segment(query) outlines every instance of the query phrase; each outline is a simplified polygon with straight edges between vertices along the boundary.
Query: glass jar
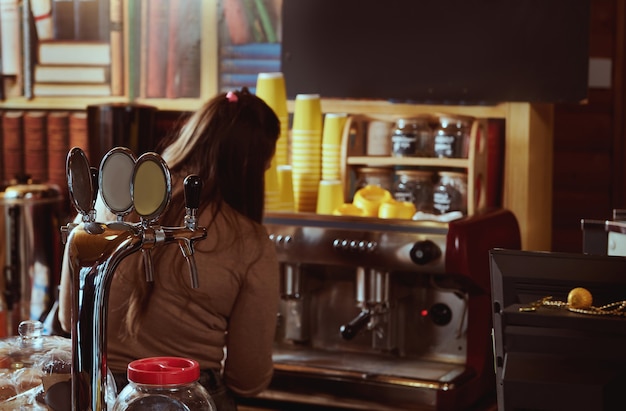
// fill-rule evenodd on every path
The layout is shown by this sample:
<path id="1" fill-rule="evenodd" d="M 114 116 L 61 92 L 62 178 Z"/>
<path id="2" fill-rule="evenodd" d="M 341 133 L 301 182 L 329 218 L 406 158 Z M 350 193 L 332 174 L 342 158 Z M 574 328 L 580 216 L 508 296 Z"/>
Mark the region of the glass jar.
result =
<path id="1" fill-rule="evenodd" d="M 405 201 L 412 202 L 415 206 L 417 211 L 428 213 L 433 213 L 433 172 L 427 170 L 405 169 L 396 170 L 396 180 L 393 192 L 394 198 L 398 201 Z"/>
<path id="2" fill-rule="evenodd" d="M 467 213 L 467 175 L 461 172 L 445 171 L 439 171 L 439 180 L 434 190 L 433 199 L 434 214 L 443 214 L 454 211 L 461 211 L 465 216 Z"/>
<path id="3" fill-rule="evenodd" d="M 468 149 L 471 127 L 471 121 L 465 118 L 450 116 L 441 116 L 437 125 L 434 130 L 434 152 L 436 157 L 443 158 L 467 158 Z"/>
<path id="4" fill-rule="evenodd" d="M 217 409 L 207 390 L 198 383 L 200 372 L 198 361 L 177 357 L 152 357 L 134 361 L 129 364 L 127 372 L 129 383 L 120 393 L 114 404 L 113 411 L 161 410 L 176 411 L 216 411 Z"/>
<path id="5" fill-rule="evenodd" d="M 393 184 L 393 169 L 390 167 L 360 167 L 356 169 L 355 192 L 368 185 L 374 185 L 379 186 L 389 191 L 391 191 Z"/>
<path id="6" fill-rule="evenodd" d="M 427 119 L 423 118 L 409 118 L 407 119 L 398 119 L 395 124 L 394 128 L 391 135 L 392 155 L 398 157 L 433 157 L 434 153 L 434 143 L 432 131 Z"/>

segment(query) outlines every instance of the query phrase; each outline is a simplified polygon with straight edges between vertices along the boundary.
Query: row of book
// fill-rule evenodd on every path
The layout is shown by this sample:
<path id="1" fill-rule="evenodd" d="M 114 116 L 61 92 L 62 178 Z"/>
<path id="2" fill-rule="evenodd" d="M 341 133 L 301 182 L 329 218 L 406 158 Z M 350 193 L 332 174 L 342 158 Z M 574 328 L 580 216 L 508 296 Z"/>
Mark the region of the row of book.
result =
<path id="1" fill-rule="evenodd" d="M 220 47 L 219 75 L 220 91 L 224 92 L 235 89 L 239 89 L 246 86 L 252 93 L 256 93 L 256 82 L 259 73 L 274 72 L 281 72 L 281 58 L 280 60 L 281 47 L 281 43 L 248 43 L 239 45 L 224 45 Z"/>
<path id="2" fill-rule="evenodd" d="M 64 193 L 67 189 L 65 166 L 68 151 L 73 147 L 80 147 L 88 154 L 89 145 L 87 115 L 86 111 L 50 111 L 28 110 L 8 110 L 0 113 L 0 129 L 2 136 L 2 179 L 4 185 L 26 180 L 29 176 L 34 183 L 46 183 L 57 184 Z"/>
<path id="3" fill-rule="evenodd" d="M 239 45 L 237 44 L 260 43 L 273 43 L 280 42 L 281 31 L 280 20 L 282 4 L 282 0 L 222 0 L 223 25 L 222 30 L 221 37 L 227 39 L 228 44 Z"/>
<path id="4" fill-rule="evenodd" d="M 148 98 L 199 98 L 201 89 L 201 48 L 202 26 L 202 0 L 138 0 L 130 5 L 130 23 L 139 29 L 130 31 L 129 52 L 131 76 L 130 86 L 133 97 Z"/>
<path id="5" fill-rule="evenodd" d="M 121 96 L 128 92 L 131 100 L 138 98 L 197 98 L 201 97 L 202 69 L 202 21 L 204 0 L 136 0 L 128 3 L 123 0 L 0 0 L 0 52 L 5 97 L 74 96 Z M 280 0 L 219 0 L 219 9 L 221 26 L 219 48 L 219 89 L 228 89 L 244 87 L 254 88 L 258 72 L 280 71 Z M 125 79 L 125 55 L 129 58 L 128 64 L 130 77 Z M 127 21 L 123 17 L 125 5 L 128 13 Z M 129 53 L 124 53 L 126 37 Z M 130 29 L 125 37 L 124 29 Z"/>
<path id="6" fill-rule="evenodd" d="M 28 98 L 38 96 L 108 96 L 124 94 L 123 73 L 123 0 L 0 0 L 0 41 L 4 97 L 24 96 Z"/>
<path id="7" fill-rule="evenodd" d="M 254 94 L 258 74 L 262 72 L 280 72 L 281 62 L 280 56 L 281 48 L 281 39 L 280 20 L 282 0 L 222 0 L 221 7 L 222 16 L 220 29 L 219 64 L 219 88 L 222 92 L 246 87 Z"/>

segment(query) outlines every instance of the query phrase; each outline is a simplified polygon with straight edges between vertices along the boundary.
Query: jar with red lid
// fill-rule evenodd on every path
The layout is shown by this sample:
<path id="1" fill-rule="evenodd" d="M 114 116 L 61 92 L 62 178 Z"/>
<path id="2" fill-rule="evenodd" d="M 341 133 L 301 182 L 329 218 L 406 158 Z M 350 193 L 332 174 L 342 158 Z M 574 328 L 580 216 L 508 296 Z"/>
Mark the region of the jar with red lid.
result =
<path id="1" fill-rule="evenodd" d="M 127 374 L 129 383 L 119 394 L 114 404 L 113 411 L 163 410 L 174 411 L 216 411 L 217 409 L 207 390 L 199 384 L 200 370 L 198 362 L 194 360 L 180 357 L 151 357 L 134 361 L 128 365 Z"/>

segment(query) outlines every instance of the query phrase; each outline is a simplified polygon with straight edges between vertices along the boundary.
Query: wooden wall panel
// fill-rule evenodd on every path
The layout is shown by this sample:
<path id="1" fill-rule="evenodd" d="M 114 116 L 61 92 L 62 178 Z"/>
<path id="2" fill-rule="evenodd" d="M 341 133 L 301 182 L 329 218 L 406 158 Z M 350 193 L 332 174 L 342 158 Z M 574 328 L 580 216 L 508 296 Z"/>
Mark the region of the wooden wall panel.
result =
<path id="1" fill-rule="evenodd" d="M 619 142 L 622 137 L 622 115 L 617 108 L 621 105 L 619 99 L 623 94 L 621 77 L 621 70 L 624 51 L 620 46 L 623 42 L 621 30 L 624 20 L 623 13 L 617 13 L 624 6 L 619 4 L 620 0 L 592 0 L 590 31 L 590 58 L 611 58 L 613 70 L 612 87 L 608 89 L 589 89 L 587 100 L 581 104 L 555 104 L 554 137 L 552 246 L 552 251 L 582 252 L 582 240 L 581 219 L 610 219 L 614 208 L 621 207 L 616 193 L 615 176 L 621 173 L 620 154 L 615 151 L 622 146 Z"/>

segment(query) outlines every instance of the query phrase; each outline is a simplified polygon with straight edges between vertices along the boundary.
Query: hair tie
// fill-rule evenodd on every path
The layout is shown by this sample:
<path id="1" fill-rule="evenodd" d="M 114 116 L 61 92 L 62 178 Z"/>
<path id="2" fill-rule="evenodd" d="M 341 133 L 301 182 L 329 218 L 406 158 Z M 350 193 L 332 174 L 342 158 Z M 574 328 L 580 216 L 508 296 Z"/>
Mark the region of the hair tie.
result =
<path id="1" fill-rule="evenodd" d="M 238 100 L 238 96 L 233 91 L 229 91 L 226 95 L 227 100 L 230 102 L 237 102 Z"/>

